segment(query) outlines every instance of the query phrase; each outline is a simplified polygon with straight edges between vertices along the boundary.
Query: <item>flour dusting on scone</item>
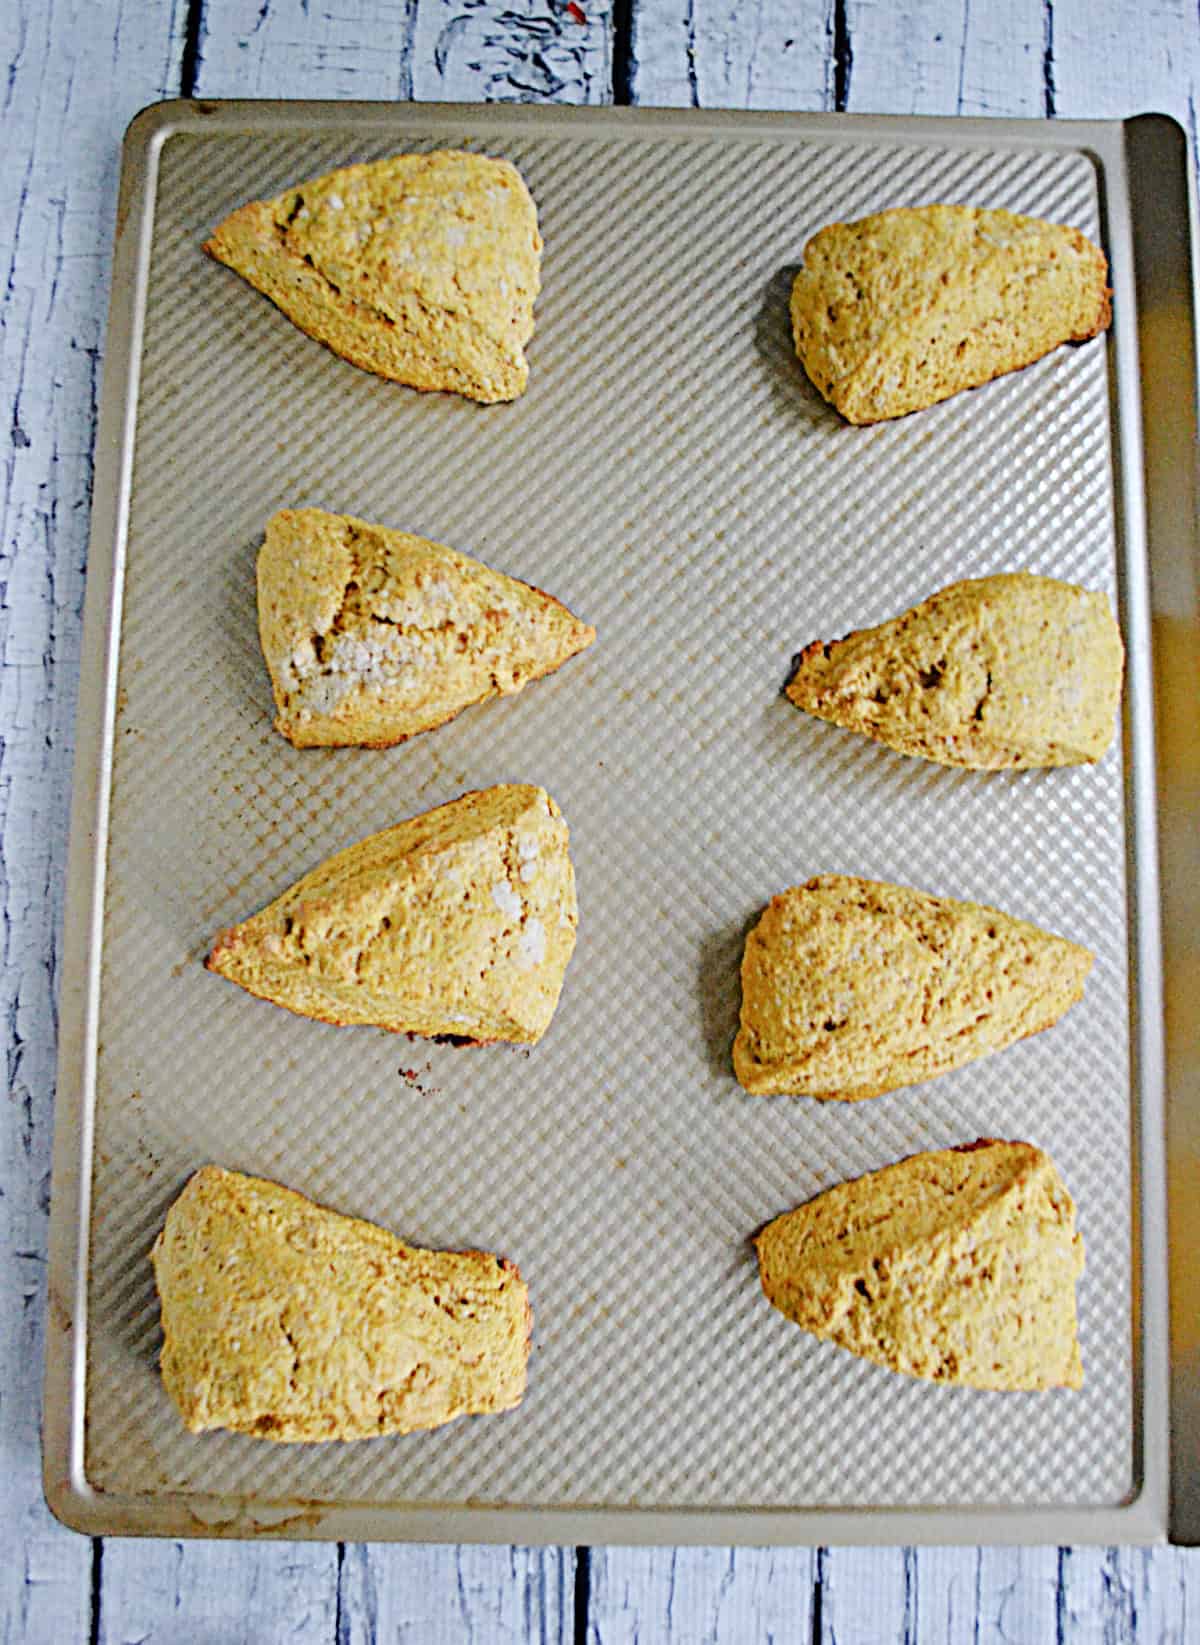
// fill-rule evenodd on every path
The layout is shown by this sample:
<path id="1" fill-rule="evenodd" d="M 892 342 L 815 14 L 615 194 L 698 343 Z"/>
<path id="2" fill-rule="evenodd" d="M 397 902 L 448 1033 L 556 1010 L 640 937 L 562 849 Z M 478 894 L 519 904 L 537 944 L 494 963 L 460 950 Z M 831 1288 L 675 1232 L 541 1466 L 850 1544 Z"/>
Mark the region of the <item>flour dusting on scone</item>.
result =
<path id="1" fill-rule="evenodd" d="M 877 740 L 900 753 L 979 770 L 1060 766 L 1098 761 L 1113 739 L 1121 690 L 1124 651 L 1118 626 L 1106 596 L 1048 577 L 1017 573 L 962 581 L 945 588 L 898 617 L 832 642 L 813 642 L 801 654 L 786 694 L 795 705 L 818 717 Z"/>
<path id="2" fill-rule="evenodd" d="M 518 1405 L 524 1393 L 532 1318 L 526 1286 L 514 1265 L 485 1251 L 446 1252 L 412 1247 L 377 1225 L 339 1214 L 273 1182 L 208 1165 L 193 1176 L 171 1207 L 152 1251 L 164 1339 L 160 1363 L 164 1386 L 191 1432 L 221 1428 L 281 1442 L 352 1440 L 435 1428 L 465 1414 L 502 1412 Z"/>
<path id="3" fill-rule="evenodd" d="M 833 1188 L 771 1222 L 756 1238 L 762 1288 L 770 1303 L 803 1329 L 895 1372 L 947 1384 L 1006 1391 L 1079 1388 L 1084 1380 L 1078 1343 L 1075 1287 L 1085 1262 L 1072 1200 L 1049 1157 L 1029 1143 L 986 1139 L 967 1147 L 922 1153 Z"/>
<path id="4" fill-rule="evenodd" d="M 901 416 L 1034 362 L 1064 342 L 1089 340 L 1108 326 L 1111 315 L 1107 262 L 1102 251 L 1076 229 L 1005 211 L 951 205 L 893 208 L 854 222 L 829 224 L 809 239 L 790 299 L 796 352 L 812 382 L 849 422 L 860 425 Z"/>
<path id="5" fill-rule="evenodd" d="M 429 1036 L 447 1035 L 470 1041 L 535 1043 L 550 1025 L 576 938 L 576 898 L 566 822 L 548 794 L 536 786 L 507 784 L 472 793 L 351 845 L 313 869 L 260 912 L 217 936 L 206 965 L 255 995 L 304 1016 L 339 1025 L 361 1024 Z"/>
<path id="6" fill-rule="evenodd" d="M 852 1102 L 936 1077 L 1051 1026 L 1081 997 L 1094 957 L 1086 948 L 987 906 L 936 896 L 894 884 L 825 874 L 775 896 L 747 938 L 743 957 L 741 1025 L 732 1050 L 735 1076 L 751 1095 L 791 1094 Z"/>
<path id="7" fill-rule="evenodd" d="M 450 390 L 484 403 L 513 400 L 524 391 L 529 373 L 524 349 L 534 331 L 533 304 L 540 288 L 541 241 L 534 202 L 519 172 L 507 161 L 459 151 L 434 151 L 349 166 L 291 187 L 274 199 L 245 204 L 217 226 L 204 248 L 267 296 L 302 330 L 363 370 L 424 390 Z"/>
<path id="8" fill-rule="evenodd" d="M 525 684 L 552 672 L 594 640 L 596 632 L 550 595 L 454 550 L 410 534 L 315 508 L 279 511 L 268 522 L 257 565 L 259 631 L 277 708 L 276 728 L 296 746 L 388 746 L 442 724 L 472 704 L 520 691 Z"/>

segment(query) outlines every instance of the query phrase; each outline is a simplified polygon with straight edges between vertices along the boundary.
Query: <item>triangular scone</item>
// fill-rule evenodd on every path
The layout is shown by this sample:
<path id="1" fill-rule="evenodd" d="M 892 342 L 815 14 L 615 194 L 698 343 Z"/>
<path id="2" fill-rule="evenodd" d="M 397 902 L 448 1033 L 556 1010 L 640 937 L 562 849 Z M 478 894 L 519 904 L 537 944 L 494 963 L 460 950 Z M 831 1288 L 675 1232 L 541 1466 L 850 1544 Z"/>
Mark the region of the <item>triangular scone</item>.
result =
<path id="1" fill-rule="evenodd" d="M 526 785 L 501 785 L 463 797 L 347 847 L 314 869 L 256 915 L 218 935 L 206 965 L 252 993 L 299 1014 L 339 1025 L 363 1024 L 428 1036 L 449 1035 L 472 1041 L 537 1042 L 550 1024 L 576 938 L 576 901 L 566 822 L 544 789 Z"/>
<path id="2" fill-rule="evenodd" d="M 1083 1241 L 1075 1231 L 1075 1205 L 1047 1155 L 1028 1143 L 985 1140 L 967 1147 L 924 1153 L 833 1188 L 769 1224 L 756 1239 L 762 1287 L 770 1303 L 804 1329 L 896 1372 L 940 1382 L 994 1390 L 1040 1390 L 1083 1385 L 1077 1337 L 1075 1284 L 1084 1267 Z"/>
<path id="3" fill-rule="evenodd" d="M 790 299 L 796 351 L 815 387 L 854 425 L 898 417 L 1032 363 L 1062 343 L 1089 339 L 1107 327 L 1111 316 L 1106 259 L 1100 250 L 1076 229 L 1005 211 L 946 205 L 895 208 L 854 222 L 829 224 L 809 239 Z"/>
<path id="4" fill-rule="evenodd" d="M 813 642 L 801 654 L 786 696 L 806 712 L 882 742 L 901 753 L 972 769 L 1026 768 L 1098 761 L 1113 738 L 1120 697 L 1124 652 L 1119 629 L 1106 596 L 1045 577 L 1019 573 L 964 581 L 949 586 L 897 618 L 833 642 Z"/>
<path id="5" fill-rule="evenodd" d="M 596 632 L 550 596 L 450 548 L 350 517 L 309 508 L 280 511 L 269 520 L 257 564 L 259 635 L 276 699 L 277 729 L 297 746 L 365 745 L 382 748 L 443 723 L 474 702 L 519 691 L 529 680 L 540 678 L 592 643 Z"/>
<path id="6" fill-rule="evenodd" d="M 1094 957 L 1087 949 L 986 906 L 935 896 L 894 884 L 826 874 L 774 896 L 747 939 L 743 956 L 741 1025 L 732 1050 L 736 1078 L 750 1094 L 796 1094 L 850 1102 L 933 1078 L 1050 1026 L 1080 997 Z"/>
<path id="7" fill-rule="evenodd" d="M 517 169 L 506 161 L 458 151 L 436 151 L 353 165 L 296 185 L 272 200 L 247 203 L 219 224 L 204 248 L 270 298 L 299 328 L 363 370 L 425 390 L 451 390 L 485 403 L 512 400 L 524 391 L 529 373 L 523 350 L 534 331 L 533 305 L 540 286 L 541 241 L 534 202 Z"/>
<path id="8" fill-rule="evenodd" d="M 272 1182 L 207 1165 L 192 1177 L 170 1210 L 152 1251 L 164 1337 L 160 1366 L 165 1387 L 191 1432 L 222 1428 L 282 1442 L 349 1440 L 435 1428 L 463 1414 L 505 1411 L 519 1404 L 525 1389 L 532 1316 L 526 1287 L 516 1267 L 486 1251 L 438 1252 L 409 1246 L 379 1226 L 334 1212 Z"/>

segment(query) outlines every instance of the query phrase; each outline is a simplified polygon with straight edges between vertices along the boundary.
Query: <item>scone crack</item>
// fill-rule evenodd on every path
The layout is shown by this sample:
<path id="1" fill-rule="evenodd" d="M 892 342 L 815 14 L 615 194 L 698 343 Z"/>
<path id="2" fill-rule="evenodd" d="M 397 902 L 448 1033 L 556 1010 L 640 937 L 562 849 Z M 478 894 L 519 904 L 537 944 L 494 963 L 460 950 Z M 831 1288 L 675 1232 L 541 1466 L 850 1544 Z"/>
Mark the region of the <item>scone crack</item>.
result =
<path id="1" fill-rule="evenodd" d="M 287 1324 L 286 1315 L 280 1314 L 280 1329 L 292 1352 L 292 1367 L 288 1379 L 290 1388 L 294 1391 L 296 1387 L 301 1361 L 299 1345 L 294 1334 Z M 231 1343 L 231 1347 L 234 1352 L 240 1351 L 240 1343 L 236 1340 Z"/>
<path id="2" fill-rule="evenodd" d="M 507 953 L 518 969 L 524 971 L 534 970 L 545 961 L 547 950 L 546 929 L 541 918 L 529 910 L 524 889 L 536 875 L 539 846 L 536 837 L 512 832 L 506 838 L 503 855 L 505 878 L 494 883 L 491 889 L 491 899 L 506 922 L 503 934 L 505 938 L 516 936 L 515 950 L 510 946 Z"/>
<path id="3" fill-rule="evenodd" d="M 440 632 L 457 630 L 458 649 L 465 650 L 471 641 L 468 631 L 455 623 L 452 612 L 456 594 L 444 575 L 427 576 L 417 572 L 414 582 L 418 599 L 410 598 L 382 607 L 377 597 L 383 590 L 368 586 L 364 564 L 357 552 L 359 533 L 351 527 L 343 539 L 352 564 L 338 607 L 327 629 L 314 631 L 294 649 L 285 667 L 290 669 L 292 689 L 305 700 L 298 713 L 331 712 L 360 686 L 405 684 L 415 687 L 411 672 L 430 665 L 421 643 Z M 384 630 L 378 635 L 358 631 L 354 619 Z M 510 615 L 502 609 L 483 613 L 484 619 Z M 493 670 L 493 684 L 500 689 L 498 676 Z"/>
<path id="4" fill-rule="evenodd" d="M 549 594 L 452 549 L 407 533 L 315 508 L 281 510 L 268 521 L 257 569 L 260 640 L 275 694 L 277 729 L 298 746 L 387 746 L 442 724 L 472 704 L 519 691 L 592 643 L 596 633 Z"/>

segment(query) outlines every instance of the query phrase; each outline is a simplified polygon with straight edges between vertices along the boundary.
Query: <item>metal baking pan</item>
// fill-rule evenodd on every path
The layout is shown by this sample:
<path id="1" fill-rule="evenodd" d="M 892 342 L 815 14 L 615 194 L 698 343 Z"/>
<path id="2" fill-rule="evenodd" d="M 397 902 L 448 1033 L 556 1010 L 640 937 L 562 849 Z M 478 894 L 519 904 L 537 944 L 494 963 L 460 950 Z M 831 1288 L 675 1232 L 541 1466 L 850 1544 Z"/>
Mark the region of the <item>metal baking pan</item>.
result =
<path id="1" fill-rule="evenodd" d="M 356 104 L 165 103 L 137 117 L 126 140 L 91 544 L 72 828 L 53 1202 L 44 1468 L 51 1507 L 84 1531 L 569 1542 L 1144 1541 L 1197 1530 L 1196 1470 L 1169 1470 L 1196 1434 L 1196 1281 L 1178 1262 L 1174 1349 L 1168 1333 L 1165 1089 L 1171 1088 L 1177 1257 L 1198 1149 L 1194 1054 L 1177 1013 L 1164 1060 L 1159 898 L 1165 899 L 1168 986 L 1186 988 L 1187 770 L 1196 771 L 1192 300 L 1184 142 L 1168 121 L 1101 124 Z M 423 1244 L 496 1249 L 520 1263 L 537 1313 L 529 1392 L 521 1411 L 404 1439 L 306 1448 L 184 1432 L 157 1379 L 157 1312 L 146 1252 L 189 1172 L 209 1160 L 267 1175 Z M 303 1021 L 250 998 L 202 969 L 210 938 L 337 847 L 471 788 L 505 779 L 543 783 L 568 816 L 579 886 L 581 934 L 552 1031 L 536 1049 L 461 1049 Z M 1028 1137 L 1051 1152 L 1076 1198 L 1089 1261 L 1079 1294 L 1086 1383 L 1081 1393 L 993 1396 L 899 1379 L 799 1333 L 761 1300 L 748 1238 L 766 1219 L 826 1186 L 914 1151 L 987 1135 Z M 1087 943 L 1098 955 L 1085 1000 L 1051 1032 L 932 1083 L 855 1106 L 744 1097 L 729 1071 L 744 930 L 776 889 L 836 869 L 996 904 Z M 538 201 L 546 248 L 529 392 L 510 407 L 412 393 L 338 362 L 198 248 L 231 208 L 340 163 L 435 145 L 475 147 L 516 161 Z M 555 593 L 600 630 L 596 646 L 553 678 L 392 751 L 295 751 L 276 735 L 256 636 L 252 567 L 264 520 L 277 506 L 313 502 L 447 541 Z M 789 346 L 786 291 L 806 237 L 825 221 L 930 198 L 999 205 L 1071 222 L 1106 243 L 1116 300 L 1111 334 L 906 420 L 847 428 L 806 382 Z M 882 619 L 954 578 L 1023 566 L 1109 591 L 1130 653 L 1122 739 L 1096 768 L 982 776 L 909 761 L 800 715 L 779 694 L 799 645 Z M 1154 689 L 1170 708 L 1155 774 Z M 1159 828 L 1174 871 L 1159 883 Z"/>

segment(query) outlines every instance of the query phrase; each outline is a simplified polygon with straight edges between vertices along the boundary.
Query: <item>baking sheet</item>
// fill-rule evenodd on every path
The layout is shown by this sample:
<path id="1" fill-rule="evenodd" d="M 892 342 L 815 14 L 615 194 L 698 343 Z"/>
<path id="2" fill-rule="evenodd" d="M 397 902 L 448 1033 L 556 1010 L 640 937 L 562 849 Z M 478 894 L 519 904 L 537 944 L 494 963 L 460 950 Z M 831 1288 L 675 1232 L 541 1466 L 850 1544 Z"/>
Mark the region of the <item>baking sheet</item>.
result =
<path id="1" fill-rule="evenodd" d="M 925 199 L 1008 206 L 1114 236 L 1113 180 L 1084 146 L 917 123 L 852 139 L 844 122 L 539 120 L 493 109 L 219 113 L 165 124 L 153 154 L 145 301 L 124 550 L 92 1094 L 91 1204 L 79 1467 L 104 1502 L 150 1504 L 148 1527 L 165 1529 L 180 1501 L 237 1529 L 301 1504 L 315 1533 L 337 1534 L 323 1510 L 352 1504 L 377 1534 L 419 1534 L 420 1511 L 450 1512 L 455 1535 L 484 1536 L 487 1507 L 542 1515 L 548 1541 L 575 1510 L 617 1510 L 624 1541 L 639 1510 L 745 1513 L 748 1540 L 763 1510 L 1121 1509 L 1139 1490 L 1132 1134 L 1146 1094 L 1129 1072 L 1141 970 L 1130 987 L 1126 863 L 1139 861 L 1120 742 L 1095 769 L 978 775 L 912 762 L 802 716 L 779 695 L 793 654 L 807 641 L 878 621 L 958 577 L 1025 568 L 1105 589 L 1128 621 L 1144 594 L 1143 542 L 1118 507 L 1114 461 L 1128 406 L 1111 369 L 1120 338 L 1059 351 L 1027 371 L 903 421 L 862 430 L 844 426 L 797 369 L 788 334 L 786 293 L 806 237 L 825 221 Z M 149 1244 L 187 1174 L 208 1160 L 270 1176 L 422 1244 L 494 1248 L 520 1263 L 537 1314 L 528 1397 L 518 1414 L 347 1447 L 272 1447 L 235 1435 L 187 1436 L 160 1387 Z M 553 1027 L 539 1047 L 465 1050 L 306 1022 L 250 998 L 201 968 L 211 937 L 345 843 L 475 787 L 507 779 L 543 783 L 567 814 L 579 887 L 580 937 Z M 993 1395 L 908 1382 L 803 1335 L 763 1303 L 748 1238 L 767 1218 L 830 1185 L 914 1151 L 989 1135 L 1029 1138 L 1051 1153 L 1076 1199 L 1089 1262 L 1078 1292 L 1086 1383 L 1081 1393 Z M 864 874 L 994 904 L 1087 944 L 1098 955 L 1084 1001 L 1051 1032 L 927 1085 L 855 1106 L 745 1097 L 729 1071 L 743 934 L 774 891 L 824 870 Z M 507 408 L 415 394 L 336 361 L 198 246 L 232 207 L 338 164 L 437 145 L 475 148 L 514 160 L 537 198 L 546 248 L 528 394 Z M 295 751 L 274 733 L 255 624 L 252 562 L 272 510 L 308 502 L 448 542 L 560 596 L 600 632 L 596 645 L 549 680 L 392 751 Z M 1133 646 L 1130 695 L 1144 692 L 1145 653 Z"/>

